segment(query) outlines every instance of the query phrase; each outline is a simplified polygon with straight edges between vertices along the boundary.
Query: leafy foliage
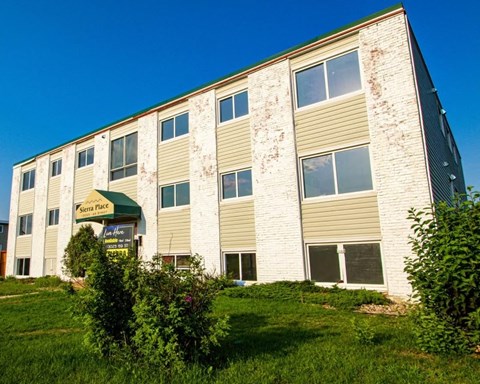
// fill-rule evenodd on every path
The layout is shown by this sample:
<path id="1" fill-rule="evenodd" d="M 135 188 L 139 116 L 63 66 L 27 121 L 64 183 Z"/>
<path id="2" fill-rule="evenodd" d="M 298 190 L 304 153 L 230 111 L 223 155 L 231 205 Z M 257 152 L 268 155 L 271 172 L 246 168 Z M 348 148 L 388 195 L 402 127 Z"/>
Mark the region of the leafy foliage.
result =
<path id="1" fill-rule="evenodd" d="M 480 342 L 480 194 L 469 189 L 469 198 L 459 197 L 451 207 L 443 201 L 427 209 L 422 210 L 410 209 L 408 218 L 413 221 L 412 227 L 414 234 L 411 239 L 412 248 L 415 255 L 407 258 L 405 270 L 408 274 L 414 291 L 414 297 L 420 300 L 421 306 L 415 315 L 415 320 L 419 345 L 425 351 L 441 353 L 458 352 L 465 353 L 473 351 Z"/>
<path id="2" fill-rule="evenodd" d="M 369 291 L 364 289 L 358 290 L 348 290 L 337 287 L 327 288 L 318 286 L 312 281 L 282 281 L 266 284 L 257 284 L 245 287 L 238 287 L 226 289 L 222 294 L 231 297 L 244 298 L 267 299 L 293 301 L 327 305 L 340 309 L 348 310 L 356 308 L 364 304 L 378 304 L 380 305 L 389 303 L 388 299 L 380 293 L 375 291 Z"/>
<path id="3" fill-rule="evenodd" d="M 364 319 L 361 321 L 354 317 L 351 321 L 355 339 L 359 344 L 370 346 L 375 344 L 376 335 L 374 330 L 372 326 Z"/>
<path id="4" fill-rule="evenodd" d="M 92 262 L 90 250 L 95 247 L 98 240 L 91 225 L 82 225 L 78 232 L 72 236 L 65 250 L 64 257 L 64 270 L 67 275 L 71 277 L 85 277 L 86 271 Z"/>

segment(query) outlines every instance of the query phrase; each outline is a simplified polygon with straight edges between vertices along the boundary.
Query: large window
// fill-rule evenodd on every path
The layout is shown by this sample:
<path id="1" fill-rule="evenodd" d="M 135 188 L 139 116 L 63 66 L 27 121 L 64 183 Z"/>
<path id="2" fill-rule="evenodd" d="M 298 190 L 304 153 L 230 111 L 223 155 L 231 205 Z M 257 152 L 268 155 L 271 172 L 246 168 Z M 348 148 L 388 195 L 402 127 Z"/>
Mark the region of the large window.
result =
<path id="1" fill-rule="evenodd" d="M 35 182 L 35 169 L 23 173 L 22 178 L 22 191 L 28 190 L 34 188 Z"/>
<path id="2" fill-rule="evenodd" d="M 87 149 L 79 152 L 78 151 L 77 166 L 79 168 L 80 168 L 93 164 L 94 160 L 94 147 L 91 147 Z"/>
<path id="3" fill-rule="evenodd" d="M 220 122 L 228 121 L 249 114 L 248 105 L 248 91 L 241 92 L 221 100 L 220 100 L 219 104 L 220 112 Z"/>
<path id="4" fill-rule="evenodd" d="M 339 194 L 368 190 L 372 190 L 372 181 L 368 147 L 365 146 L 331 153 L 324 154 L 319 156 L 302 159 L 304 197 L 307 198 L 319 196 Z"/>
<path id="5" fill-rule="evenodd" d="M 361 89 L 361 80 L 357 50 L 326 61 L 309 68 L 300 71 L 295 73 L 297 100 L 297 107 L 301 107 L 339 96 Z"/>
<path id="6" fill-rule="evenodd" d="M 174 269 L 183 270 L 188 270 L 190 267 L 190 255 L 163 255 L 162 258 L 162 262 L 167 264 L 171 264 L 176 268 Z"/>
<path id="7" fill-rule="evenodd" d="M 252 177 L 251 170 L 247 169 L 226 174 L 222 175 L 222 198 L 225 199 L 241 197 L 252 195 Z"/>
<path id="8" fill-rule="evenodd" d="M 189 182 L 182 182 L 184 183 L 179 183 L 160 187 L 161 204 L 161 208 L 167 208 L 179 206 L 189 205 L 190 201 L 190 193 Z"/>
<path id="9" fill-rule="evenodd" d="M 59 208 L 57 208 L 55 209 L 49 210 L 48 217 L 48 225 L 50 226 L 54 225 L 58 225 L 59 221 Z"/>
<path id="10" fill-rule="evenodd" d="M 24 235 L 28 235 L 32 233 L 32 214 L 27 214 L 29 215 L 20 216 L 19 219 L 18 235 L 20 236 Z"/>
<path id="11" fill-rule="evenodd" d="M 308 249 L 310 273 L 310 278 L 316 282 L 327 283 L 337 283 L 342 282 L 346 284 L 377 285 L 384 285 L 382 262 L 379 243 L 366 243 L 364 244 L 309 245 Z"/>
<path id="12" fill-rule="evenodd" d="M 53 161 L 51 165 L 51 175 L 52 177 L 60 175 L 62 171 L 62 159 L 58 159 L 58 160 Z"/>
<path id="13" fill-rule="evenodd" d="M 244 280 L 255 281 L 257 280 L 256 261 L 256 253 L 245 253 L 225 253 L 225 273 L 230 277 L 237 280 Z"/>
<path id="14" fill-rule="evenodd" d="M 165 141 L 176 137 L 188 134 L 189 130 L 189 117 L 188 112 L 176 116 L 167 120 L 161 122 L 161 141 Z"/>
<path id="15" fill-rule="evenodd" d="M 137 133 L 134 133 L 112 141 L 111 146 L 111 181 L 116 180 L 137 174 Z"/>
<path id="16" fill-rule="evenodd" d="M 23 276 L 28 276 L 30 273 L 30 258 L 17 258 L 16 261 L 16 275 Z"/>

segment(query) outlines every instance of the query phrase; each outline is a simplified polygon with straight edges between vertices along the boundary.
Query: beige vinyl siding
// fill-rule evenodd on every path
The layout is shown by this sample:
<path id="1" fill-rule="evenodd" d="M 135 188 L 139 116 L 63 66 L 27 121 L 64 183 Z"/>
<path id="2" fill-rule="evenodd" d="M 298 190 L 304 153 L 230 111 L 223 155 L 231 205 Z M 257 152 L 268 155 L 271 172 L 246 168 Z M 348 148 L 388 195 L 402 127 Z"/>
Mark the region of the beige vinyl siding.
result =
<path id="1" fill-rule="evenodd" d="M 50 208 L 54 208 L 59 207 L 60 203 L 60 191 L 61 177 L 52 177 L 54 178 L 50 178 L 50 180 L 48 188 L 48 194 L 47 207 Z"/>
<path id="2" fill-rule="evenodd" d="M 177 181 L 189 179 L 189 163 L 190 159 L 189 152 L 189 136 L 187 135 L 162 143 L 158 147 L 158 182 L 160 185 Z"/>
<path id="3" fill-rule="evenodd" d="M 52 162 L 58 160 L 62 158 L 63 153 L 60 151 L 61 152 L 57 152 L 50 155 L 50 162 Z"/>
<path id="4" fill-rule="evenodd" d="M 375 237 L 381 237 L 377 198 L 374 194 L 366 196 L 361 196 L 345 198 L 314 202 L 303 202 L 302 207 L 303 229 L 305 241 L 318 241 L 330 239 L 343 240 L 350 238 Z"/>
<path id="5" fill-rule="evenodd" d="M 228 96 L 247 89 L 248 87 L 248 78 L 244 78 L 233 82 L 216 89 L 216 95 L 217 99 L 221 99 Z"/>
<path id="6" fill-rule="evenodd" d="M 217 157 L 219 172 L 224 172 L 240 168 L 238 167 L 250 166 L 252 161 L 250 127 L 248 119 L 243 119 L 238 121 L 234 121 L 230 124 L 223 126 L 217 128 Z"/>
<path id="7" fill-rule="evenodd" d="M 44 261 L 44 275 L 56 275 L 57 273 L 56 269 L 57 259 L 55 258 L 46 258 Z"/>
<path id="8" fill-rule="evenodd" d="M 137 176 L 128 177 L 114 181 L 115 182 L 110 182 L 109 186 L 109 190 L 115 192 L 120 192 L 125 194 L 129 197 L 135 201 L 137 200 Z"/>
<path id="9" fill-rule="evenodd" d="M 76 152 L 77 152 L 75 161 L 75 165 L 77 166 L 78 156 L 78 152 L 94 146 L 94 139 L 90 139 L 76 144 Z"/>
<path id="10" fill-rule="evenodd" d="M 134 121 L 129 123 L 121 126 L 112 130 L 110 133 L 110 139 L 113 140 L 124 136 L 137 131 L 138 121 L 136 120 Z"/>
<path id="11" fill-rule="evenodd" d="M 48 227 L 46 231 L 45 240 L 45 258 L 47 259 L 52 258 L 56 258 L 57 256 L 57 245 L 58 231 L 58 227 Z"/>
<path id="12" fill-rule="evenodd" d="M 245 201 L 239 201 L 224 203 L 220 204 L 220 226 L 221 246 L 223 250 L 236 249 L 255 249 L 256 245 L 255 233 L 254 204 L 253 200 L 247 200 Z"/>
<path id="13" fill-rule="evenodd" d="M 307 53 L 303 53 L 299 56 L 291 59 L 290 63 L 293 70 L 296 70 L 306 66 L 312 65 L 316 62 L 321 61 L 350 50 L 354 49 L 358 47 L 358 32 L 352 35 L 341 39 L 335 42 L 326 42 L 324 46 Z"/>
<path id="14" fill-rule="evenodd" d="M 32 255 L 32 237 L 31 235 L 27 235 L 25 236 L 21 236 L 17 237 L 16 242 L 15 256 L 18 257 L 31 257 Z"/>
<path id="15" fill-rule="evenodd" d="M 313 108 L 309 108 L 296 113 L 295 117 L 296 123 L 297 148 L 300 155 L 317 151 L 326 148 L 340 148 L 344 145 L 370 142 L 366 103 L 364 94 L 358 94 L 354 96 L 321 104 L 317 107 Z"/>
<path id="16" fill-rule="evenodd" d="M 174 209 L 165 209 L 160 211 L 158 217 L 158 248 L 160 253 L 164 254 L 184 252 L 190 252 L 190 208 Z"/>
<path id="17" fill-rule="evenodd" d="M 34 204 L 34 189 L 31 189 L 20 193 L 19 197 L 18 210 L 18 214 L 21 215 L 28 214 L 33 212 Z"/>
<path id="18" fill-rule="evenodd" d="M 93 188 L 93 166 L 86 166 L 88 167 L 83 167 L 76 170 L 75 174 L 74 187 L 74 201 L 79 202 L 83 202 L 83 201 L 91 191 Z"/>

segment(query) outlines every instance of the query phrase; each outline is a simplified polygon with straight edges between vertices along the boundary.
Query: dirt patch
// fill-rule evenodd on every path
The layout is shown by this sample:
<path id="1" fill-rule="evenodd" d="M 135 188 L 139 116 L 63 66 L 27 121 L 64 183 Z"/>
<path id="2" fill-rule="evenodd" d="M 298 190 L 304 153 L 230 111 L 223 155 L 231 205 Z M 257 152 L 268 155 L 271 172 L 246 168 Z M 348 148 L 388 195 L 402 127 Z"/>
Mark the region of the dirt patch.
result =
<path id="1" fill-rule="evenodd" d="M 370 314 L 381 314 L 395 316 L 405 316 L 409 312 L 412 307 L 412 304 L 405 302 L 393 302 L 390 304 L 383 305 L 367 304 L 363 305 L 356 311 L 358 312 Z"/>

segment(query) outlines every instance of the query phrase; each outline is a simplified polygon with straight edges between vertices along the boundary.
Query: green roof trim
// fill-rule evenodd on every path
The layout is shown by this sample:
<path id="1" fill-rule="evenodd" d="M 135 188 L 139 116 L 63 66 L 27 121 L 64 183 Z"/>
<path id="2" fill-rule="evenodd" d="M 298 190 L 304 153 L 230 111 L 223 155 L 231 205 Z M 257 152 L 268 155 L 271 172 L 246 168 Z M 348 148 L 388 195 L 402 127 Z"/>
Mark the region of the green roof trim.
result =
<path id="1" fill-rule="evenodd" d="M 203 84 L 173 97 L 165 100 L 108 124 L 56 146 L 41 152 L 24 160 L 14 163 L 14 166 L 30 161 L 44 154 L 71 143 L 75 142 L 80 139 L 89 136 L 106 129 L 109 127 L 135 117 L 151 110 L 155 109 L 207 87 L 244 72 L 282 56 L 338 33 L 369 21 L 399 9 L 404 8 L 402 3 L 398 3 L 387 8 L 348 24 L 313 38 L 305 42 L 299 44 L 245 67 L 209 82 Z"/>
<path id="2" fill-rule="evenodd" d="M 130 218 L 141 218 L 141 207 L 132 199 L 123 193 L 110 191 L 98 190 L 96 188 L 95 192 L 96 191 L 106 199 L 114 204 L 114 210 L 113 214 L 100 215 L 88 217 L 89 218 L 76 219 L 76 223 L 93 221 L 97 221 L 105 219 Z"/>

